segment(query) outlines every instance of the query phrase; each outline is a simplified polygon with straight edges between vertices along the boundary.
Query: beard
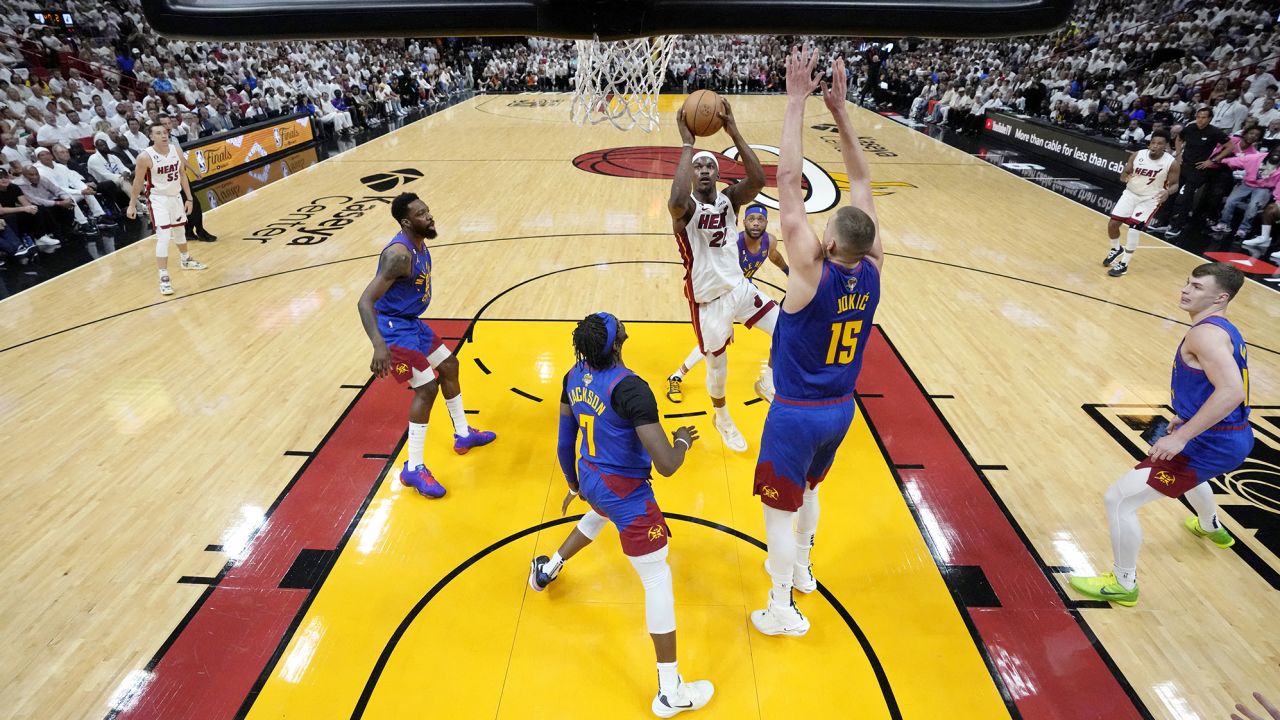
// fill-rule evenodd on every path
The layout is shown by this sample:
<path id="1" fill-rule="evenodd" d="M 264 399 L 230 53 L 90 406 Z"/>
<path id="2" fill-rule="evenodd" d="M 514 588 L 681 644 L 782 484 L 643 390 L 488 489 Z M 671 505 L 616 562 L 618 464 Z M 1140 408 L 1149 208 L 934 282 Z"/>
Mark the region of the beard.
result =
<path id="1" fill-rule="evenodd" d="M 427 228 L 422 234 L 427 239 L 435 239 L 438 234 L 436 228 L 432 225 Z"/>

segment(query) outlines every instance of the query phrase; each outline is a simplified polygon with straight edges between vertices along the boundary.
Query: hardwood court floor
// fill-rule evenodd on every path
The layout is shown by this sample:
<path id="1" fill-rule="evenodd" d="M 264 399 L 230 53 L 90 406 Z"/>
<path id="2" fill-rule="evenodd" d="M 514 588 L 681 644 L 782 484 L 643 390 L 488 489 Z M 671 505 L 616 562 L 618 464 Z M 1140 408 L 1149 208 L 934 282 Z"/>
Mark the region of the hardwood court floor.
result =
<path id="1" fill-rule="evenodd" d="M 555 523 L 561 494 L 553 457 L 555 389 L 568 361 L 568 322 L 601 308 L 638 323 L 626 355 L 655 388 L 691 345 L 668 217 L 660 151 L 585 154 L 630 146 L 679 146 L 671 126 L 654 137 L 569 125 L 564 96 L 479 97 L 208 213 L 218 244 L 194 246 L 210 270 L 173 273 L 179 295 L 161 300 L 147 243 L 123 250 L 0 303 L 0 429 L 5 445 L 0 621 L 9 649 L 0 659 L 0 717 L 279 717 L 542 716 L 556 695 L 619 717 L 643 716 L 653 678 L 634 583 L 608 531 L 542 596 L 523 591 L 528 556 L 553 548 L 570 526 Z M 882 665 L 880 675 L 832 604 L 804 597 L 816 629 L 803 641 L 766 642 L 748 632 L 745 614 L 764 596 L 759 549 L 737 535 L 691 520 L 673 523 L 683 671 L 719 683 L 708 717 L 781 716 L 780 681 L 819 682 L 796 670 L 821 665 L 844 693 L 808 713 L 833 717 L 998 717 L 1012 706 L 1024 717 L 1218 717 L 1253 689 L 1280 695 L 1274 474 L 1279 388 L 1280 306 L 1269 292 L 1248 284 L 1230 310 L 1249 347 L 1259 473 L 1218 487 L 1238 552 L 1197 543 L 1178 526 L 1186 509 L 1168 501 L 1143 510 L 1142 603 L 1132 610 L 1067 605 L 1059 571 L 1100 572 L 1111 563 L 1100 494 L 1131 462 L 1139 420 L 1166 411 L 1169 359 L 1186 327 L 1175 302 L 1195 257 L 1148 238 L 1127 278 L 1107 279 L 1098 262 L 1105 246 L 1102 216 L 861 109 L 854 121 L 883 150 L 871 158 L 888 258 L 877 349 L 860 389 L 864 411 L 830 478 L 815 562 Z M 369 351 L 354 306 L 393 227 L 386 202 L 402 188 L 424 196 L 437 219 L 432 316 L 463 337 L 464 397 L 477 425 L 500 432 L 499 443 L 459 459 L 447 451 L 445 414 L 434 414 L 427 459 L 451 493 L 435 504 L 392 488 L 408 395 L 388 383 L 367 384 Z M 731 403 L 753 446 L 744 457 L 725 452 L 705 416 L 690 417 L 704 436 L 691 467 L 657 485 L 665 509 L 758 539 L 764 536 L 748 479 L 764 407 L 744 404 L 764 340 L 744 331 L 732 351 Z M 810 103 L 805 140 L 816 194 L 843 171 L 820 102 Z M 784 100 L 756 96 L 733 101 L 747 140 L 776 146 Z M 684 404 L 665 413 L 707 411 L 698 370 Z M 450 572 L 480 551 L 527 529 L 443 583 Z M 785 288 L 785 277 L 766 267 L 762 280 Z M 699 146 L 726 150 L 723 134 Z"/>

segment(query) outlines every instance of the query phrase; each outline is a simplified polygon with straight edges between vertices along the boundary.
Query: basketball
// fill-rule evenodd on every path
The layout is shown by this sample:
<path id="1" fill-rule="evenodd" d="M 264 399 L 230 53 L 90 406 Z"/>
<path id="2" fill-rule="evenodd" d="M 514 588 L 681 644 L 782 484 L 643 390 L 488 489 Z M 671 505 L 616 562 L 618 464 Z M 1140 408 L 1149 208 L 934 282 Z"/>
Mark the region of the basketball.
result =
<path id="1" fill-rule="evenodd" d="M 709 90 L 698 90 L 691 94 L 684 103 L 681 109 L 688 127 L 695 136 L 704 137 L 712 135 L 719 131 L 722 127 L 722 122 L 719 116 L 722 108 L 722 98 L 716 93 Z"/>

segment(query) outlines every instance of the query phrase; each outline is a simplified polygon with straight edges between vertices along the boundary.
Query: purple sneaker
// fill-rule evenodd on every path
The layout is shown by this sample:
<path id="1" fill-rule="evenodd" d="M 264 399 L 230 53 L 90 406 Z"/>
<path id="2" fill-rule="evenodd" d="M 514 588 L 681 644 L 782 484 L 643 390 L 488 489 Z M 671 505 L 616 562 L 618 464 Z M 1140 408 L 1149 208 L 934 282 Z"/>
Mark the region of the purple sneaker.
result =
<path id="1" fill-rule="evenodd" d="M 413 488 L 420 494 L 428 498 L 436 499 L 446 495 L 446 489 L 438 482 L 423 464 L 410 471 L 406 462 L 400 474 L 400 481 L 404 486 Z"/>
<path id="2" fill-rule="evenodd" d="M 468 435 L 464 436 L 455 435 L 454 451 L 459 455 L 466 454 L 470 449 L 486 445 L 492 442 L 496 439 L 496 433 L 489 431 L 482 431 L 475 428 L 471 427 Z"/>

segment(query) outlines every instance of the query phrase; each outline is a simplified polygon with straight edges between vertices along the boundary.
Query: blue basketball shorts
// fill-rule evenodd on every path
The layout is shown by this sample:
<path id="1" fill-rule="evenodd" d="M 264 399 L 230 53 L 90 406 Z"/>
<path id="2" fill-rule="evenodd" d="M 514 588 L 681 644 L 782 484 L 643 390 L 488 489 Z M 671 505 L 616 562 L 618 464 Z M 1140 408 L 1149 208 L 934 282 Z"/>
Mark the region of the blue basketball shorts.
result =
<path id="1" fill-rule="evenodd" d="M 616 526 L 624 554 L 633 557 L 643 556 L 666 547 L 670 533 L 664 517 L 657 504 L 648 478 L 636 478 L 606 473 L 590 462 L 579 460 L 578 475 L 580 495 L 597 513 L 609 520 Z"/>
<path id="2" fill-rule="evenodd" d="M 856 411 L 853 395 L 827 401 L 798 401 L 775 397 L 766 417 L 755 474 L 754 492 L 766 506 L 787 511 L 797 511 L 802 504 L 805 487 L 814 488 L 823 481 L 832 464 L 834 457 L 850 426 Z"/>
<path id="3" fill-rule="evenodd" d="M 414 388 L 431 381 L 435 375 L 433 368 L 451 354 L 424 320 L 377 314 L 377 322 L 380 333 L 392 352 L 392 375 L 400 382 L 408 382 Z"/>

